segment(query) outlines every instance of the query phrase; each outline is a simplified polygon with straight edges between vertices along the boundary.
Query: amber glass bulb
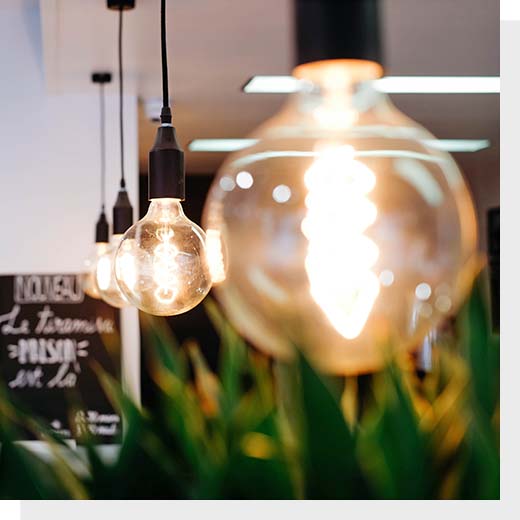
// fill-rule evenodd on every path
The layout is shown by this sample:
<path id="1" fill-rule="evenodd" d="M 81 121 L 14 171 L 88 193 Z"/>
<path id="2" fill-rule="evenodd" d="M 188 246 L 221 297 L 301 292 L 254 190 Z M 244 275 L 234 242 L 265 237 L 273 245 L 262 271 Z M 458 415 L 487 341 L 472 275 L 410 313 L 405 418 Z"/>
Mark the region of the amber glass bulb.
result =
<path id="1" fill-rule="evenodd" d="M 187 218 L 178 199 L 162 198 L 152 200 L 147 214 L 126 232 L 117 252 L 115 268 L 119 286 L 126 297 L 131 303 L 146 313 L 165 316 L 183 313 L 196 306 L 207 294 L 211 287 L 211 278 L 206 255 L 205 243 L 206 237 L 201 228 Z M 129 277 L 128 272 L 136 274 Z"/>
<path id="2" fill-rule="evenodd" d="M 115 276 L 115 256 L 123 235 L 119 234 L 115 234 L 111 237 L 109 245 L 104 253 L 98 258 L 96 273 L 96 283 L 101 298 L 107 303 L 118 308 L 124 308 L 130 304 L 127 299 L 120 289 Z M 129 284 L 137 276 L 131 267 L 126 272 L 126 276 Z"/>
<path id="3" fill-rule="evenodd" d="M 475 274 L 477 235 L 474 206 L 462 174 L 450 155 L 432 146 L 433 135 L 398 111 L 386 96 L 374 89 L 371 81 L 381 75 L 381 67 L 372 61 L 336 60 L 299 66 L 294 73 L 303 86 L 278 113 L 250 136 L 258 141 L 252 146 L 229 156 L 211 186 L 202 221 L 217 253 L 210 256 L 222 263 L 218 250 L 227 252 L 228 268 L 219 267 L 221 283 L 215 290 L 231 321 L 252 343 L 265 352 L 284 359 L 292 353 L 292 344 L 301 348 L 326 371 L 345 374 L 370 371 L 381 367 L 389 345 L 400 351 L 412 350 L 438 321 L 454 312 L 466 294 Z"/>
<path id="4" fill-rule="evenodd" d="M 108 247 L 108 242 L 96 242 L 93 253 L 89 258 L 85 260 L 84 267 L 85 269 L 82 275 L 82 283 L 84 292 L 93 299 L 100 299 L 101 297 L 98 290 L 96 281 L 97 263 L 100 257 L 104 254 Z"/>

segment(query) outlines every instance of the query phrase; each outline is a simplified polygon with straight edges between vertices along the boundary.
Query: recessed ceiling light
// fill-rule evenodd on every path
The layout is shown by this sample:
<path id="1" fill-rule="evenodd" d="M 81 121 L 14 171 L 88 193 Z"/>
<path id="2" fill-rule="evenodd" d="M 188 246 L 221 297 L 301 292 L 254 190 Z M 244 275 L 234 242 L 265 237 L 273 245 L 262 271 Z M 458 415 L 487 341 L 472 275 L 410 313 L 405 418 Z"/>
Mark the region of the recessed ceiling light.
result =
<path id="1" fill-rule="evenodd" d="M 500 93 L 500 77 L 492 76 L 388 76 L 375 81 L 376 89 L 382 92 L 392 94 L 427 94 L 470 93 Z M 297 92 L 301 85 L 300 81 L 291 76 L 259 75 L 251 78 L 243 87 L 244 93 L 290 93 Z"/>
<path id="2" fill-rule="evenodd" d="M 236 138 L 234 139 L 195 139 L 188 144 L 188 150 L 192 152 L 214 152 L 218 153 L 227 152 L 234 152 L 252 146 L 257 143 L 257 139 L 244 139 Z M 427 146 L 440 150 L 451 152 L 475 152 L 490 147 L 490 141 L 483 139 L 439 139 L 424 141 Z"/>

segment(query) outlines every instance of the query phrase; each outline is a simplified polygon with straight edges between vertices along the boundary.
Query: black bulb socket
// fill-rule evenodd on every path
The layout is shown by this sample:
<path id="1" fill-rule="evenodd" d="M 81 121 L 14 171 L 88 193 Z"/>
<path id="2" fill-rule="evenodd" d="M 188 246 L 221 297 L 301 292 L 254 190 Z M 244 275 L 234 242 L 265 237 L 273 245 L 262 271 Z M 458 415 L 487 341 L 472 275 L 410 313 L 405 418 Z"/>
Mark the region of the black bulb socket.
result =
<path id="1" fill-rule="evenodd" d="M 149 154 L 149 199 L 168 198 L 185 199 L 185 182 L 184 153 L 177 141 L 175 128 L 171 124 L 163 123 L 158 129 L 156 139 L 152 148 Z"/>
<path id="2" fill-rule="evenodd" d="M 109 225 L 104 211 L 102 211 L 96 224 L 95 243 L 107 243 L 109 240 Z"/>
<path id="3" fill-rule="evenodd" d="M 382 48 L 380 34 L 379 0 L 346 0 L 340 1 L 326 0 L 295 0 L 296 36 L 296 61 L 298 65 L 316 61 L 338 59 L 357 59 L 374 61 L 382 64 Z"/>
<path id="4" fill-rule="evenodd" d="M 135 0 L 107 0 L 107 5 L 108 9 L 115 10 L 130 10 L 135 8 Z"/>
<path id="5" fill-rule="evenodd" d="M 133 210 L 126 189 L 121 189 L 118 194 L 113 210 L 113 234 L 123 234 L 133 225 Z"/>
<path id="6" fill-rule="evenodd" d="M 112 78 L 112 74 L 109 72 L 95 72 L 91 74 L 91 79 L 93 83 L 101 84 L 110 83 Z"/>

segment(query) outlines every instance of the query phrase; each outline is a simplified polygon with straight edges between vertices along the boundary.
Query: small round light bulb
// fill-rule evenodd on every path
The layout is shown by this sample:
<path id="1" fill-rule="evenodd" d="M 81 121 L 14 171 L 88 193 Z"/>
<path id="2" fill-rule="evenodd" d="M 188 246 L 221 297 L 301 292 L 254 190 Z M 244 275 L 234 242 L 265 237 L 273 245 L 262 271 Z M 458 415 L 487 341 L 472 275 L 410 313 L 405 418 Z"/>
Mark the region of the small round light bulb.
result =
<path id="1" fill-rule="evenodd" d="M 95 243 L 94 251 L 90 257 L 86 259 L 84 264 L 85 270 L 82 275 L 82 283 L 84 292 L 92 298 L 97 299 L 101 298 L 97 285 L 96 279 L 98 260 L 107 251 L 108 243 L 104 242 Z"/>
<path id="2" fill-rule="evenodd" d="M 206 239 L 204 231 L 185 216 L 179 199 L 169 198 L 152 199 L 147 214 L 124 234 L 115 257 L 115 276 L 122 292 L 130 303 L 146 313 L 163 316 L 175 315 L 186 312 L 200 303 L 210 290 L 212 282 L 206 252 Z"/>
<path id="3" fill-rule="evenodd" d="M 104 253 L 98 259 L 96 269 L 96 283 L 100 298 L 113 307 L 122 308 L 128 306 L 129 302 L 120 289 L 115 277 L 114 268 L 115 256 L 123 235 L 121 234 L 114 234 L 111 238 L 109 243 Z M 132 285 L 132 279 L 135 279 L 135 271 L 132 271 L 131 266 L 126 268 L 126 280 L 128 285 Z"/>
<path id="4" fill-rule="evenodd" d="M 96 299 L 100 299 L 101 297 L 96 281 L 98 264 L 99 259 L 106 253 L 109 246 L 109 226 L 102 204 L 102 209 L 97 222 L 96 221 L 95 242 L 95 247 L 91 256 L 84 261 L 85 269 L 82 276 L 82 284 L 84 292 L 89 296 Z"/>

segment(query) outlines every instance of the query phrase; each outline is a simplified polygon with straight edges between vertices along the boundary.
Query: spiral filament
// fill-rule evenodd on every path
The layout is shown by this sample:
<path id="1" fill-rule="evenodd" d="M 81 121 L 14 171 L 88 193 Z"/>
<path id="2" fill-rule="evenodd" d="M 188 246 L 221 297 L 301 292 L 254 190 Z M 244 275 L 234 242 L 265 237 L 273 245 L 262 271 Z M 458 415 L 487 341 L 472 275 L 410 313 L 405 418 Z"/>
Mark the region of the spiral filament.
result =
<path id="1" fill-rule="evenodd" d="M 354 159 L 354 149 L 350 146 L 340 146 L 323 150 L 306 172 L 304 180 L 307 191 L 305 202 L 307 210 L 301 229 L 308 241 L 305 267 L 310 285 L 310 293 L 336 330 L 346 339 L 355 339 L 362 331 L 379 292 L 379 280 L 371 270 L 377 260 L 379 253 L 378 246 L 363 233 L 376 220 L 377 212 L 375 205 L 365 196 L 374 188 L 376 181 L 374 173 L 365 165 Z"/>
<path id="2" fill-rule="evenodd" d="M 177 260 L 178 250 L 172 241 L 175 232 L 170 228 L 164 227 L 157 232 L 157 236 L 160 242 L 153 250 L 153 279 L 157 286 L 154 293 L 158 301 L 164 304 L 170 304 L 175 300 L 179 292 L 178 285 Z"/>

